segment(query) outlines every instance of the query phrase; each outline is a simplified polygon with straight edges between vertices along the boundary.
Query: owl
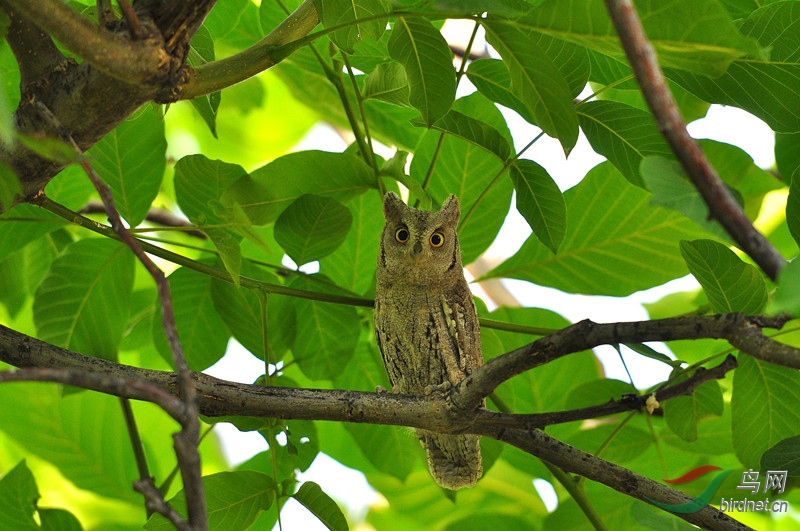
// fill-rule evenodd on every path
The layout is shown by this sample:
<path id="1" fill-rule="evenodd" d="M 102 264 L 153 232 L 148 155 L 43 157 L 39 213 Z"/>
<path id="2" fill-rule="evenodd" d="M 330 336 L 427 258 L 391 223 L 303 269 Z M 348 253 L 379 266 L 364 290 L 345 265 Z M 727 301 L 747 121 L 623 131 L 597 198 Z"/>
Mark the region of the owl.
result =
<path id="1" fill-rule="evenodd" d="M 457 229 L 460 213 L 459 200 L 451 194 L 437 213 L 408 207 L 396 194 L 390 192 L 384 198 L 383 209 L 386 223 L 382 233 L 378 259 L 374 317 L 376 334 L 385 367 L 395 393 L 427 394 L 436 388 L 445 389 L 460 382 L 483 363 L 479 325 L 475 305 L 463 272 Z M 416 432 L 427 454 L 430 473 L 440 486 L 453 490 L 474 485 L 483 471 L 478 435 L 462 435 L 440 434 L 418 428 Z"/>

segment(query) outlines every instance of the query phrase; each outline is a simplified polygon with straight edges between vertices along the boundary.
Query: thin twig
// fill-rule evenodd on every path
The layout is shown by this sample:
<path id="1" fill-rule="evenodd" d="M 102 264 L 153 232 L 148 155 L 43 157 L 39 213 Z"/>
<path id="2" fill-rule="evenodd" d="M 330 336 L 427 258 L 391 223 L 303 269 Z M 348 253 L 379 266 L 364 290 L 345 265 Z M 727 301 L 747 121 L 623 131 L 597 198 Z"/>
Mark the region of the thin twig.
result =
<path id="1" fill-rule="evenodd" d="M 688 133 L 683 119 L 658 64 L 655 51 L 646 36 L 631 0 L 605 0 L 609 13 L 644 97 L 661 131 L 692 182 L 700 193 L 709 209 L 709 215 L 720 223 L 741 249 L 751 257 L 772 280 L 776 280 L 779 273 L 786 262 L 780 254 L 761 233 L 757 231 L 733 196 L 728 190 L 706 158 L 699 145 Z"/>
<path id="2" fill-rule="evenodd" d="M 155 208 L 151 208 L 144 219 L 153 223 L 167 227 L 191 228 L 196 226 L 185 219 L 177 216 L 168 211 Z M 83 214 L 93 214 L 106 213 L 105 207 L 101 202 L 91 201 L 79 212 Z M 207 236 L 199 229 L 181 231 L 185 234 L 201 239 L 207 239 Z"/>
<path id="3" fill-rule="evenodd" d="M 183 476 L 189 521 L 192 527 L 200 531 L 207 529 L 206 503 L 203 488 L 198 449 L 199 427 L 197 396 L 191 374 L 178 337 L 169 285 L 165 275 L 143 250 L 137 239 L 133 237 L 124 225 L 115 205 L 111 190 L 102 180 L 73 139 L 61 126 L 55 117 L 45 105 L 36 99 L 33 103 L 37 106 L 41 114 L 72 148 L 80 159 L 80 164 L 98 192 L 105 207 L 111 226 L 119 238 L 128 246 L 154 279 L 160 299 L 162 312 L 162 325 L 170 347 L 178 378 L 179 391 L 184 403 L 186 414 L 181 431 L 174 436 L 176 452 Z"/>
<path id="4" fill-rule="evenodd" d="M 117 22 L 117 19 L 112 6 L 111 0 L 97 0 L 96 5 L 97 16 L 99 25 L 103 27 L 110 27 Z"/>
<path id="5" fill-rule="evenodd" d="M 140 40 L 144 38 L 146 34 L 140 23 L 139 18 L 129 0 L 116 0 L 119 6 L 133 40 Z"/>

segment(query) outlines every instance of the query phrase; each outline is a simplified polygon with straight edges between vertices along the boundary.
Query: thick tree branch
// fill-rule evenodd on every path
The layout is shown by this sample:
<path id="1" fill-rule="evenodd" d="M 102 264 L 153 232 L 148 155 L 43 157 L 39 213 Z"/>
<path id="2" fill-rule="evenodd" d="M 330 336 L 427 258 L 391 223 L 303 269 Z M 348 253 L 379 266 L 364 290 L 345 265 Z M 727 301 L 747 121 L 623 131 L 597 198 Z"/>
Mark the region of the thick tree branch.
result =
<path id="1" fill-rule="evenodd" d="M 451 397 L 456 408 L 471 411 L 478 407 L 482 399 L 490 394 L 503 382 L 516 375 L 571 353 L 589 349 L 605 344 L 618 344 L 705 338 L 724 339 L 753 357 L 775 364 L 800 369 L 800 350 L 764 336 L 760 328 L 780 328 L 791 319 L 785 316 L 771 318 L 732 313 L 709 316 L 683 317 L 636 322 L 599 324 L 588 320 L 582 321 L 513 351 L 490 360 L 460 383 Z"/>
<path id="2" fill-rule="evenodd" d="M 307 35 L 320 22 L 313 0 L 306 0 L 274 30 L 254 45 L 235 55 L 199 66 L 194 69 L 188 84 L 184 87 L 178 98 L 189 99 L 217 91 L 245 80 L 273 66 L 286 57 L 286 51 L 279 55 L 274 54 L 275 49 Z"/>
<path id="3" fill-rule="evenodd" d="M 67 60 L 57 48 L 50 37 L 15 10 L 11 9 L 1 0 L 0 7 L 6 10 L 10 20 L 7 36 L 8 42 L 18 63 L 20 72 L 20 84 L 24 87 L 33 83 L 41 82 L 52 74 L 60 64 Z"/>
<path id="4" fill-rule="evenodd" d="M 151 27 L 148 32 L 148 38 L 138 41 L 132 41 L 96 25 L 60 0 L 4 0 L 12 9 L 20 13 L 61 43 L 68 50 L 86 61 L 99 70 L 119 80 L 135 85 L 156 83 L 164 77 L 165 69 L 170 63 L 170 58 L 164 49 L 160 37 L 160 32 Z"/>
<path id="5" fill-rule="evenodd" d="M 655 51 L 649 42 L 631 0 L 606 0 L 607 8 L 645 99 L 662 133 L 689 177 L 702 196 L 709 209 L 709 216 L 719 221 L 741 249 L 751 257 L 774 282 L 778 275 L 786 261 L 761 233 L 757 231 L 707 160 L 697 142 L 688 134 L 685 124 L 658 64 Z"/>
<path id="6" fill-rule="evenodd" d="M 315 389 L 299 389 L 257 386 L 224 381 L 202 374 L 194 374 L 201 414 L 211 417 L 238 415 L 290 419 L 322 420 L 399 425 L 429 429 L 437 431 L 478 433 L 516 446 L 567 471 L 604 484 L 623 493 L 644 501 L 649 498 L 665 503 L 681 503 L 691 500 L 687 496 L 624 468 L 567 445 L 536 429 L 521 429 L 477 415 L 460 419 L 454 415 L 446 400 L 435 400 L 430 397 Z M 48 344 L 7 328 L 0 326 L 0 359 L 15 366 L 54 366 L 66 368 L 53 372 L 53 381 L 63 381 L 70 375 L 83 378 L 87 372 L 92 375 L 93 389 L 130 398 L 144 399 L 141 388 L 131 382 L 141 381 L 169 392 L 178 393 L 175 374 L 125 366 L 102 359 L 85 356 Z M 706 529 L 749 529 L 709 506 L 697 512 L 679 516 Z M 719 376 L 732 365 L 727 359 L 722 365 L 706 372 Z M 14 373 L 35 374 L 35 371 L 9 371 L 1 374 L 13 378 Z M 110 383 L 105 389 L 96 384 L 104 378 Z M 694 386 L 707 377 L 697 377 Z M 157 497 L 151 507 L 157 508 Z M 573 329 L 577 335 L 582 329 Z"/>
<path id="7" fill-rule="evenodd" d="M 621 493 L 646 502 L 650 498 L 662 503 L 675 504 L 690 502 L 692 498 L 680 492 L 611 462 L 602 459 L 566 444 L 538 430 L 502 429 L 492 428 L 484 430 L 481 434 L 510 444 L 547 462 L 555 464 L 567 472 L 573 473 L 601 483 Z M 725 531 L 736 530 L 750 530 L 751 528 L 708 505 L 696 512 L 675 515 L 704 529 Z"/>

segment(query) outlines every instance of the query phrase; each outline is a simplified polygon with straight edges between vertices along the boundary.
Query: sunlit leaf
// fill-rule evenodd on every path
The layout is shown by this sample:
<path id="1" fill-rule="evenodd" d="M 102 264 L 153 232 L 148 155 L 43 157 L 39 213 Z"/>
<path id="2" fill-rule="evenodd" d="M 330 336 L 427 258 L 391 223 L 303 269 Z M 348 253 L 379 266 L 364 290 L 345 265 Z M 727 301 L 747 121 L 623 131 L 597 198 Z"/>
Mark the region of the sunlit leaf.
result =
<path id="1" fill-rule="evenodd" d="M 497 156 L 501 161 L 505 161 L 510 155 L 510 145 L 499 132 L 487 123 L 470 117 L 455 110 L 451 110 L 444 116 L 435 122 L 431 127 L 459 138 L 478 146 Z M 413 120 L 414 125 L 424 126 L 425 124 L 420 120 Z"/>
<path id="2" fill-rule="evenodd" d="M 118 346 L 127 323 L 128 304 L 133 284 L 134 256 L 125 245 L 109 239 L 86 239 L 73 243 L 56 259 L 36 292 L 34 306 L 34 318 L 40 339 L 89 355 L 116 361 Z"/>
<path id="3" fill-rule="evenodd" d="M 372 98 L 396 105 L 403 106 L 410 106 L 409 99 L 409 89 L 408 80 L 403 66 L 396 62 L 392 62 L 377 65 L 375 69 L 366 77 L 363 92 L 363 98 Z"/>
<path id="4" fill-rule="evenodd" d="M 365 22 L 359 20 L 387 12 L 385 5 L 381 0 L 360 0 L 356 2 L 349 0 L 315 0 L 315 4 L 323 24 L 327 29 L 335 26 L 346 25 L 345 27 L 334 32 L 329 35 L 330 40 L 343 51 L 353 53 L 355 44 L 363 35 L 368 35 L 376 40 L 380 39 L 386 27 L 385 20 L 378 19 Z"/>

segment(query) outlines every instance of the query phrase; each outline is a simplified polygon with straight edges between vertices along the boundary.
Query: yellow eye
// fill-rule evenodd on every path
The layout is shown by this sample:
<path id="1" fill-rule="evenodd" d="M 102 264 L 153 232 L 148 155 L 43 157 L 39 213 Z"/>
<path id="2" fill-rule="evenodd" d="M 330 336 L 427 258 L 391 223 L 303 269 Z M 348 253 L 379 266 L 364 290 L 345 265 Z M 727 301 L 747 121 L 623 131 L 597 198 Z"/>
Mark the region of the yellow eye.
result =
<path id="1" fill-rule="evenodd" d="M 441 232 L 436 232 L 431 235 L 430 239 L 430 243 L 434 248 L 438 248 L 442 246 L 445 240 L 444 236 Z"/>
<path id="2" fill-rule="evenodd" d="M 397 229 L 395 236 L 396 240 L 401 243 L 406 243 L 409 239 L 410 235 L 409 231 L 405 228 L 400 227 L 402 228 Z"/>

